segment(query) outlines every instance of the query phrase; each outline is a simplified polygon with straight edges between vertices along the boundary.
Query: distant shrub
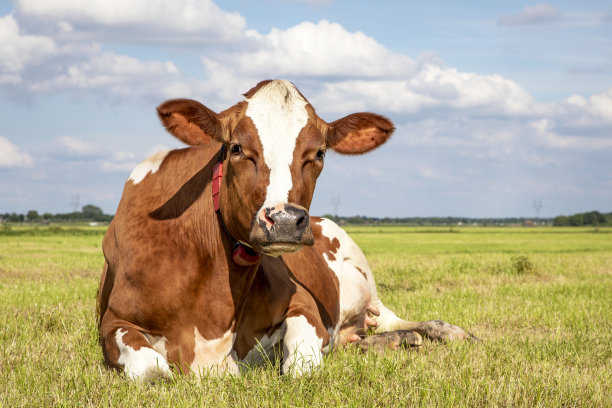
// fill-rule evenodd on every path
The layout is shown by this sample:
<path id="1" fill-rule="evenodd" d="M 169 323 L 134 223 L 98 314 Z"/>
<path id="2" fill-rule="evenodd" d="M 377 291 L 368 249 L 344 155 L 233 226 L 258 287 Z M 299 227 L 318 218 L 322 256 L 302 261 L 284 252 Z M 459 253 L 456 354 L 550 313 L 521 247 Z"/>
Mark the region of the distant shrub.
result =
<path id="1" fill-rule="evenodd" d="M 522 274 L 531 274 L 535 272 L 535 266 L 527 256 L 521 255 L 516 255 L 511 258 L 512 267 L 511 268 L 512 273 L 521 275 Z"/>

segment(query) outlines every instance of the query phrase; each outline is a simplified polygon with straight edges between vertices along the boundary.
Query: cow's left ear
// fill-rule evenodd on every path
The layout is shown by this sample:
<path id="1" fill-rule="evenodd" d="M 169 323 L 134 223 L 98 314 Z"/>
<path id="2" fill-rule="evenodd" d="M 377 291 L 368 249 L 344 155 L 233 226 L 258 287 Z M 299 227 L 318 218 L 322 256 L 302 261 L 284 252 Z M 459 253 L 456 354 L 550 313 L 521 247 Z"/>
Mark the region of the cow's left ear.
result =
<path id="1" fill-rule="evenodd" d="M 380 115 L 369 113 L 355 113 L 330 123 L 327 130 L 327 145 L 337 152 L 350 155 L 361 154 L 368 152 L 385 143 L 389 138 L 395 129 L 393 123 L 388 119 Z"/>
<path id="2" fill-rule="evenodd" d="M 212 139 L 223 143 L 227 140 L 222 118 L 217 114 L 200 103 L 194 100 L 186 99 L 176 99 L 167 101 L 160 105 L 157 109 L 158 114 L 163 125 L 169 132 L 180 140 L 189 145 L 201 145 L 209 143 Z"/>

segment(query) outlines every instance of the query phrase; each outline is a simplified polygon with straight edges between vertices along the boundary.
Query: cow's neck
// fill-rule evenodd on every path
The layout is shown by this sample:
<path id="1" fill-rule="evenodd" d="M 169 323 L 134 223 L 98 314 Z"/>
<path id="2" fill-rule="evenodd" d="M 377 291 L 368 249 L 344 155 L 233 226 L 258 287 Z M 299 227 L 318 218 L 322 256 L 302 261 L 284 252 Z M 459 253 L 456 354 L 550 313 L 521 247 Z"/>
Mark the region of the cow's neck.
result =
<path id="1" fill-rule="evenodd" d="M 244 309 L 245 304 L 259 266 L 261 255 L 255 251 L 249 246 L 236 240 L 231 234 L 227 228 L 223 219 L 220 198 L 221 181 L 223 176 L 223 162 L 227 148 L 223 144 L 218 154 L 217 161 L 213 169 L 212 180 L 212 201 L 218 228 L 222 241 L 223 250 L 228 272 L 227 276 L 233 304 L 233 314 L 232 325 L 236 328 Z"/>
<path id="2" fill-rule="evenodd" d="M 244 306 L 249 295 L 253 283 L 259 267 L 260 261 L 247 266 L 241 266 L 235 263 L 232 249 L 233 243 L 230 238 L 223 236 L 224 255 L 227 267 L 227 273 L 226 277 L 231 293 L 233 308 L 232 324 L 237 328 L 244 310 Z"/>
<path id="3" fill-rule="evenodd" d="M 226 145 L 223 144 L 218 154 L 218 159 L 214 166 L 212 178 L 212 195 L 214 208 L 220 228 L 225 235 L 232 243 L 232 259 L 235 264 L 242 266 L 248 266 L 258 264 L 261 257 L 261 254 L 257 252 L 250 246 L 235 239 L 228 230 L 221 213 L 220 196 L 221 182 L 223 175 L 223 162 L 225 157 Z"/>

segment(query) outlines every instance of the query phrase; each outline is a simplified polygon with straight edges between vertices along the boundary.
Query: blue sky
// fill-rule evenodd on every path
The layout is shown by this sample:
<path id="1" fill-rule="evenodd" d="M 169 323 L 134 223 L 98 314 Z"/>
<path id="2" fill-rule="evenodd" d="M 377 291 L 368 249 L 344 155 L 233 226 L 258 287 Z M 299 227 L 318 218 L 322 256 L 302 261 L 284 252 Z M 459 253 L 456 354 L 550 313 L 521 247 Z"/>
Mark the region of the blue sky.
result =
<path id="1" fill-rule="evenodd" d="M 161 128 L 153 109 L 164 100 L 176 97 L 195 98 L 218 112 L 240 100 L 240 95 L 263 78 L 291 79 L 328 122 L 355 111 L 372 111 L 391 117 L 398 129 L 390 142 L 376 151 L 358 158 L 328 154 L 311 209 L 312 214 L 333 213 L 333 200 L 339 198 L 338 214 L 381 216 L 460 216 L 479 217 L 534 216 L 533 201 L 542 199 L 541 217 L 593 210 L 612 211 L 612 4 L 599 1 L 562 1 L 546 3 L 524 1 L 414 2 L 410 1 L 236 0 L 215 3 L 205 0 L 149 1 L 90 0 L 19 0 L 0 3 L 0 212 L 71 211 L 71 198 L 78 195 L 81 205 L 92 203 L 113 214 L 130 170 L 149 154 L 161 148 L 181 146 Z"/>

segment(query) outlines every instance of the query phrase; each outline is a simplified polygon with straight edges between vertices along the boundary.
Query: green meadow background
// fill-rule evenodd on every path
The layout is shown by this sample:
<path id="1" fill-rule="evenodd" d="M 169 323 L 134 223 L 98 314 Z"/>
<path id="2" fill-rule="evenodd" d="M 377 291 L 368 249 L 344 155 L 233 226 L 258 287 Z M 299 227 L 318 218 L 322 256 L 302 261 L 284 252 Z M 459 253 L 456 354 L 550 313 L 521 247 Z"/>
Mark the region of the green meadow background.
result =
<path id="1" fill-rule="evenodd" d="M 477 336 L 482 341 L 445 344 L 427 342 L 421 352 L 395 351 L 361 353 L 354 349 L 337 350 L 326 357 L 320 370 L 298 379 L 279 376 L 277 367 L 256 368 L 239 377 L 203 377 L 178 376 L 155 384 L 127 382 L 122 375 L 104 368 L 94 317 L 96 288 L 103 263 L 101 243 L 105 227 L 16 227 L 0 229 L 0 407 L 101 406 L 202 406 L 225 407 L 296 406 L 323 407 L 417 406 L 600 407 L 612 406 L 612 228 L 505 228 L 473 227 L 449 228 L 375 227 L 345 227 L 362 248 L 372 267 L 383 302 L 400 316 L 412 320 L 441 319 L 460 326 Z"/>

